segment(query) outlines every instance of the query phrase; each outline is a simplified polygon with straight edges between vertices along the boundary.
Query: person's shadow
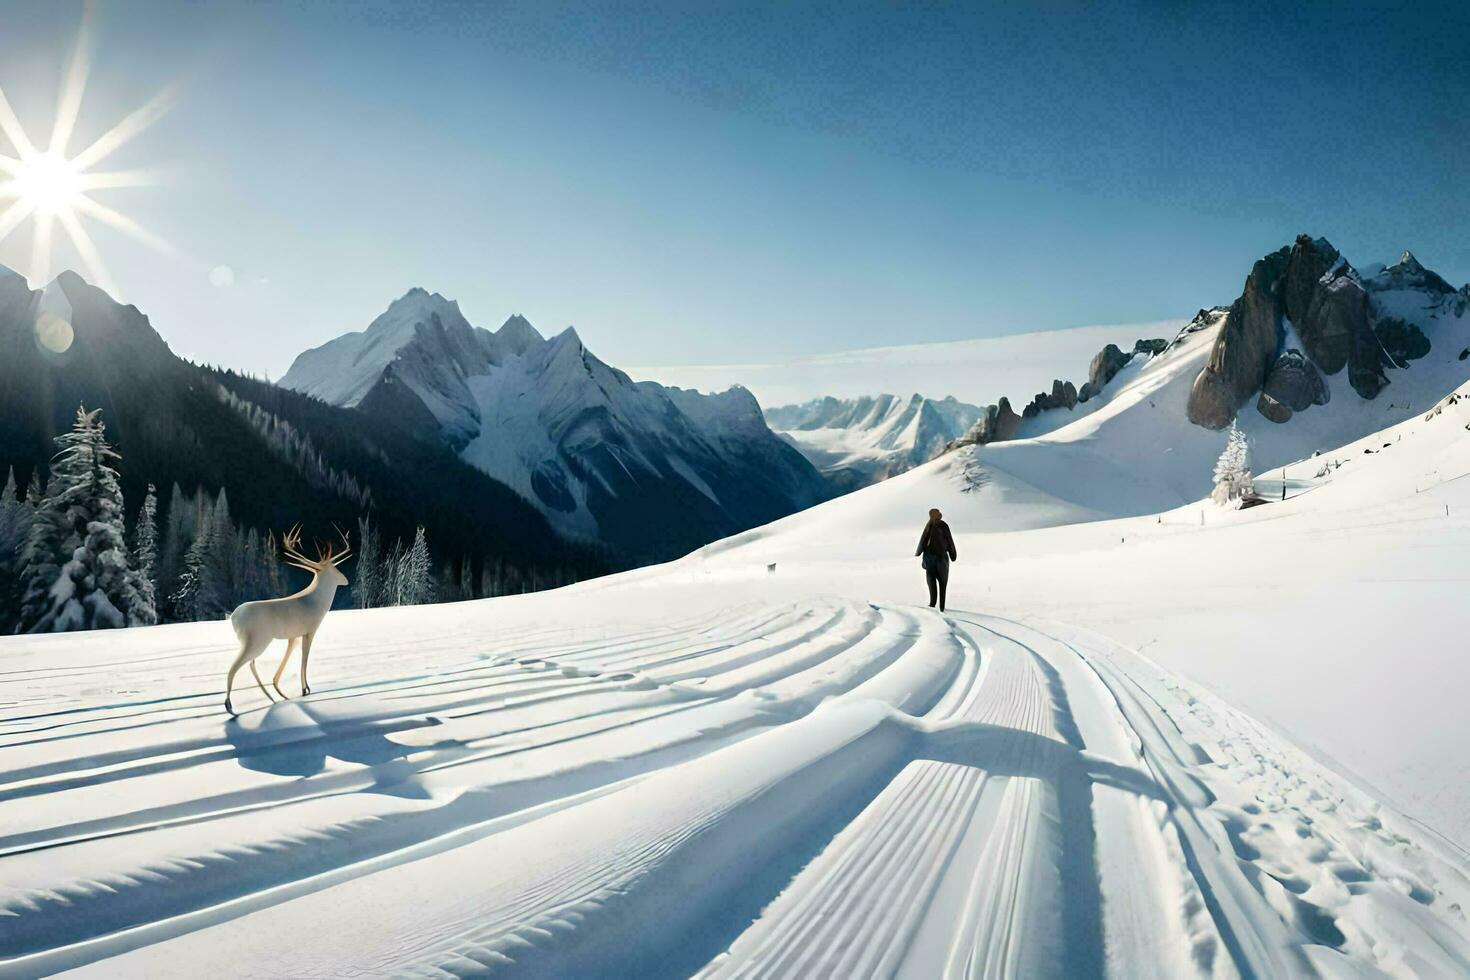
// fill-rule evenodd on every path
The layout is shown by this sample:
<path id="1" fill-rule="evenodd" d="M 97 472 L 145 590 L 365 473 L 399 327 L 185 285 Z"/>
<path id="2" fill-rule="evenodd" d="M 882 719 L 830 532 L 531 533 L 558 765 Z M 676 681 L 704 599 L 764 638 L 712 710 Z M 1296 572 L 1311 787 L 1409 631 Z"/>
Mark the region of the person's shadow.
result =
<path id="1" fill-rule="evenodd" d="M 371 769 L 372 783 L 365 791 L 424 799 L 429 795 L 419 782 L 416 767 L 406 761 L 410 753 L 424 751 L 425 746 L 400 744 L 389 737 L 393 733 L 441 724 L 438 719 L 418 717 L 381 722 L 362 718 L 360 709 L 347 713 L 305 700 L 275 702 L 262 711 L 230 719 L 225 725 L 225 734 L 242 769 L 285 777 L 311 778 L 328 772 L 330 760 Z M 434 750 L 454 744 L 452 740 L 426 747 Z"/>

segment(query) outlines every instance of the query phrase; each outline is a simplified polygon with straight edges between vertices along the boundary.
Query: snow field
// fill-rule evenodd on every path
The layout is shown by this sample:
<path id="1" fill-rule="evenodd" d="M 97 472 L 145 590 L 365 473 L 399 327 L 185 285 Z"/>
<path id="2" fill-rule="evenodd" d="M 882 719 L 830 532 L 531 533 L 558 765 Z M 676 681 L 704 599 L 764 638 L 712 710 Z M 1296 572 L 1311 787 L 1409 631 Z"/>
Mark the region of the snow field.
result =
<path id="1" fill-rule="evenodd" d="M 25 976 L 71 968 L 120 976 L 299 975 L 357 970 L 406 976 L 523 975 L 1276 975 L 1373 969 L 1419 975 L 1470 970 L 1466 855 L 1378 805 L 1259 726 L 1104 638 L 1062 625 L 839 599 L 758 600 L 668 623 L 643 609 L 644 624 L 512 628 L 509 620 L 561 619 L 598 599 L 571 591 L 527 597 L 506 614 L 501 601 L 336 616 L 339 633 L 320 659 L 322 688 L 309 698 L 267 706 L 254 688 L 240 692 L 250 710 L 231 723 L 218 710 L 216 624 L 128 632 L 124 646 L 84 646 L 61 664 L 52 643 L 12 659 L 0 730 L 4 752 L 0 975 Z M 391 621 L 414 643 L 383 637 Z M 439 613 L 439 642 L 421 640 Z"/>

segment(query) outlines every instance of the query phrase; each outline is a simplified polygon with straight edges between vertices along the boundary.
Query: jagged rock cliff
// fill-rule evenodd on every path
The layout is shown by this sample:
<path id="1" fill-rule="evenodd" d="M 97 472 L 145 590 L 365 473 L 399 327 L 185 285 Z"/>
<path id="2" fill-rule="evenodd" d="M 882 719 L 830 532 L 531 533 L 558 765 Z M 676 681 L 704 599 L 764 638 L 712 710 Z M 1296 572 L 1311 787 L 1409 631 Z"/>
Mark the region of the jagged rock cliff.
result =
<path id="1" fill-rule="evenodd" d="M 1225 427 L 1254 395 L 1261 414 L 1275 422 L 1287 422 L 1295 412 L 1326 403 L 1326 390 L 1320 375 L 1332 376 L 1345 369 L 1350 386 L 1363 399 L 1373 399 L 1390 383 L 1384 368 L 1399 368 L 1429 352 L 1429 342 L 1418 325 L 1395 313 L 1405 293 L 1418 293 L 1432 306 L 1452 303 L 1460 295 L 1440 277 L 1425 268 L 1407 251 L 1396 264 L 1365 278 L 1325 239 L 1301 235 L 1291 244 L 1256 261 L 1238 299 L 1231 305 L 1208 362 L 1193 384 L 1186 411 L 1191 422 L 1214 430 Z"/>

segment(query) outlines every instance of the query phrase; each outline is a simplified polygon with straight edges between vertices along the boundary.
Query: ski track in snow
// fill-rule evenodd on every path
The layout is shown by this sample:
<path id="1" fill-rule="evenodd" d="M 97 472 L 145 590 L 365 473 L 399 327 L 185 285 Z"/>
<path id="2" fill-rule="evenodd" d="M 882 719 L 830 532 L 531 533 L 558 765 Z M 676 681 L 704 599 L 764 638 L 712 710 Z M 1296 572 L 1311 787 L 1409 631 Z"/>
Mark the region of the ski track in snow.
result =
<path id="1" fill-rule="evenodd" d="M 589 976 L 1133 976 L 1462 975 L 1470 971 L 1470 858 L 1396 815 L 1250 719 L 1103 637 L 1060 624 L 831 599 L 782 605 L 756 602 L 707 618 L 592 638 L 586 629 L 527 630 L 480 645 L 468 634 L 412 654 L 388 640 L 360 650 L 341 684 L 225 722 L 218 704 L 219 648 L 155 643 L 111 664 L 138 694 L 124 701 L 88 692 L 93 665 L 63 662 L 5 670 L 0 735 L 0 976 L 30 976 L 73 969 L 122 976 L 480 975 Z"/>

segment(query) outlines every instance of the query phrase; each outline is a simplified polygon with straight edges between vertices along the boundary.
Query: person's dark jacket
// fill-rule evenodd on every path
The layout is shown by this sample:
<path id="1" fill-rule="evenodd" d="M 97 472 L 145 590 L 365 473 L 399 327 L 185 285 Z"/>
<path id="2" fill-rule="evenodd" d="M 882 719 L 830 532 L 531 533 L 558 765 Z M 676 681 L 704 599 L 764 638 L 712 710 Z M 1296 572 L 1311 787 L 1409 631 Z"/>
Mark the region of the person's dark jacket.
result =
<path id="1" fill-rule="evenodd" d="M 946 555 L 951 560 L 957 560 L 957 553 L 951 532 L 946 522 L 941 520 L 927 522 L 914 555 Z"/>

